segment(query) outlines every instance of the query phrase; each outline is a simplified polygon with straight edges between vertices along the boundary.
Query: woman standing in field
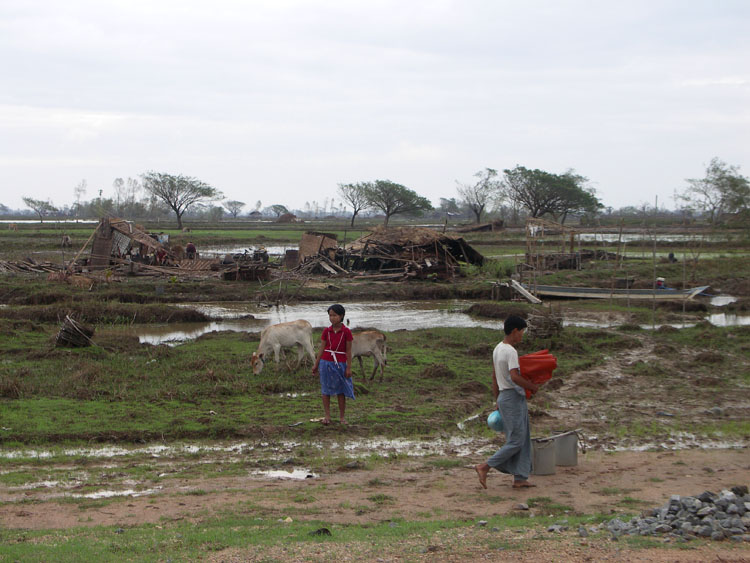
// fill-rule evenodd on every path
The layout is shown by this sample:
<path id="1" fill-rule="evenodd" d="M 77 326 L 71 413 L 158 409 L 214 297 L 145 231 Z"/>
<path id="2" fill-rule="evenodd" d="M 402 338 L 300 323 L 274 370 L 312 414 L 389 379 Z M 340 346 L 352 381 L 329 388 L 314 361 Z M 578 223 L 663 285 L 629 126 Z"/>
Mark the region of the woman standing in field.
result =
<path id="1" fill-rule="evenodd" d="M 323 425 L 327 425 L 331 423 L 330 410 L 330 402 L 331 396 L 337 396 L 341 424 L 345 426 L 346 397 L 354 399 L 353 384 L 351 376 L 351 353 L 353 336 L 350 330 L 343 323 L 345 312 L 344 306 L 336 303 L 327 309 L 331 326 L 322 331 L 320 348 L 312 371 L 313 375 L 319 372 L 324 413 Z"/>

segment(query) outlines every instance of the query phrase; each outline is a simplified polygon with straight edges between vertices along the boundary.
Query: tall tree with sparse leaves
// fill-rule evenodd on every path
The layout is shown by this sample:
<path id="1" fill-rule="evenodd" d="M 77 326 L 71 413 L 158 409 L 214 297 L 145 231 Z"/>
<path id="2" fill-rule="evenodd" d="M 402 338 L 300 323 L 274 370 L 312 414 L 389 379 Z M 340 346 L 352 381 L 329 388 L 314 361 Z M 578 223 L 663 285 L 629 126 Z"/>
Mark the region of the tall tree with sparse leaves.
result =
<path id="1" fill-rule="evenodd" d="M 500 184 L 497 171 L 487 167 L 485 170 L 477 172 L 474 176 L 478 180 L 472 184 L 464 184 L 458 183 L 457 190 L 463 204 L 474 213 L 477 225 L 481 222 L 481 215 L 489 204 L 500 195 Z"/>
<path id="2" fill-rule="evenodd" d="M 338 184 L 338 191 L 342 199 L 352 207 L 352 214 L 350 226 L 354 228 L 354 221 L 359 212 L 366 208 L 368 203 L 367 196 L 365 190 L 373 184 L 366 182 L 358 182 L 360 183 Z"/>
<path id="3" fill-rule="evenodd" d="M 740 175 L 738 167 L 729 165 L 715 157 L 711 161 L 707 167 L 705 177 L 700 179 L 687 179 L 688 187 L 681 193 L 676 194 L 676 198 L 685 202 L 688 206 L 708 214 L 712 225 L 717 223 L 722 213 L 743 211 L 750 207 L 750 182 L 747 177 Z"/>
<path id="4" fill-rule="evenodd" d="M 431 202 L 426 198 L 406 187 L 388 180 L 377 180 L 367 185 L 364 190 L 369 207 L 380 211 L 385 215 L 384 226 L 387 227 L 390 218 L 396 214 L 420 215 L 425 211 L 433 210 Z"/>
<path id="5" fill-rule="evenodd" d="M 32 209 L 39 217 L 41 222 L 43 222 L 44 217 L 58 210 L 47 200 L 39 200 L 29 197 L 23 197 L 22 199 L 26 206 Z"/>
<path id="6" fill-rule="evenodd" d="M 195 178 L 181 175 L 173 175 L 153 172 L 149 172 L 143 175 L 143 188 L 150 194 L 165 204 L 175 213 L 177 220 L 177 228 L 182 230 L 182 216 L 191 206 L 223 198 L 222 193 L 211 186 Z"/>

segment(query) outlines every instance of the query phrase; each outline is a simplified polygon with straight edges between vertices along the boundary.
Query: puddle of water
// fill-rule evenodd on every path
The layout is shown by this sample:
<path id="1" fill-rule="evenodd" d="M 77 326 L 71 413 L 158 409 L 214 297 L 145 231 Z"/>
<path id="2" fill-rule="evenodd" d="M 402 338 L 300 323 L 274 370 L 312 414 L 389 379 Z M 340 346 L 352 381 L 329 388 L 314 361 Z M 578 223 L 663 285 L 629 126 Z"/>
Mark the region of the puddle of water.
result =
<path id="1" fill-rule="evenodd" d="M 730 449 L 743 448 L 747 447 L 747 442 L 739 441 L 726 441 L 701 439 L 692 435 L 682 434 L 684 435 L 677 434 L 673 438 L 659 442 L 653 442 L 635 445 L 630 445 L 626 444 L 602 448 L 606 451 L 646 451 L 654 449 L 671 450 L 678 450 L 698 448 L 701 449 Z"/>
<path id="2" fill-rule="evenodd" d="M 710 304 L 713 306 L 721 307 L 729 304 L 738 301 L 737 297 L 726 295 L 721 295 L 710 298 Z"/>
<path id="3" fill-rule="evenodd" d="M 208 445 L 180 444 L 127 449 L 118 447 L 108 447 L 85 449 L 71 449 L 54 454 L 49 451 L 19 450 L 7 450 L 0 452 L 0 457 L 6 459 L 25 458 L 49 458 L 62 455 L 92 458 L 107 458 L 124 455 L 144 455 L 154 457 L 180 456 L 186 453 L 200 453 L 209 456 L 222 453 L 242 453 L 245 460 L 250 452 L 272 461 L 282 461 L 303 444 L 297 441 L 284 441 L 279 443 L 261 442 L 252 445 L 244 442 Z M 478 455 L 488 448 L 495 448 L 494 443 L 490 439 L 459 435 L 444 438 L 422 439 L 387 438 L 380 437 L 351 440 L 344 442 L 305 441 L 303 446 L 320 450 L 344 450 L 349 457 L 364 458 L 371 456 L 373 451 L 385 456 L 396 454 L 418 457 L 437 455 L 449 455 L 459 457 Z M 598 442 L 595 435 L 587 436 L 586 442 L 592 447 L 612 451 L 641 451 L 656 448 L 672 449 L 707 448 L 713 449 L 747 447 L 748 440 L 724 441 L 703 439 L 687 433 L 679 433 L 659 443 L 651 442 L 645 444 L 611 443 Z M 305 479 L 312 472 L 307 469 L 260 471 L 252 473 L 272 478 Z M 105 498 L 109 496 L 142 495 L 155 493 L 159 488 L 139 491 L 134 489 L 93 492 L 77 496 L 88 498 Z M 35 487 L 60 487 L 59 483 L 51 480 L 27 485 Z M 480 416 L 476 415 L 465 419 L 465 423 Z"/>
<path id="4" fill-rule="evenodd" d="M 72 494 L 71 497 L 76 498 L 99 499 L 116 497 L 121 496 L 126 496 L 139 497 L 153 494 L 161 490 L 161 487 L 152 489 L 138 490 L 131 489 L 114 491 L 115 490 L 105 490 L 82 494 Z"/>
<path id="5" fill-rule="evenodd" d="M 90 219 L 52 219 L 48 218 L 45 224 L 98 224 L 100 220 Z M 32 224 L 40 224 L 39 219 L 0 219 L 0 223 Z"/>
<path id="6" fill-rule="evenodd" d="M 74 482 L 64 485 L 59 481 L 54 481 L 46 480 L 44 481 L 34 482 L 30 483 L 26 483 L 20 486 L 14 487 L 9 487 L 9 490 L 22 490 L 42 488 L 50 488 L 63 486 L 70 487 L 76 486 L 80 483 Z"/>
<path id="7" fill-rule="evenodd" d="M 454 436 L 447 439 L 438 439 L 426 441 L 403 439 L 392 439 L 380 438 L 357 440 L 353 440 L 341 445 L 332 446 L 332 450 L 337 446 L 342 448 L 351 455 L 368 456 L 374 451 L 384 454 L 392 453 L 403 454 L 416 457 L 421 457 L 429 455 L 444 455 L 449 452 L 453 455 L 462 456 L 473 455 L 480 449 L 486 446 L 486 441 L 468 437 Z"/>
<path id="8" fill-rule="evenodd" d="M 265 470 L 252 472 L 251 475 L 271 478 L 300 480 L 309 479 L 318 477 L 319 476 L 307 469 L 292 469 L 288 470 Z"/>
<path id="9" fill-rule="evenodd" d="M 204 445 L 181 444 L 169 446 L 163 445 L 156 445 L 140 448 L 126 448 L 114 446 L 108 446 L 100 448 L 73 448 L 56 451 L 50 450 L 0 450 L 0 458 L 9 459 L 20 459 L 24 458 L 37 459 L 49 459 L 55 457 L 110 458 L 131 455 L 147 455 L 154 457 L 170 456 L 208 452 L 227 452 L 238 453 L 244 451 L 251 450 L 255 447 L 244 442 L 225 446 L 221 445 L 212 446 Z"/>
<path id="10" fill-rule="evenodd" d="M 738 326 L 746 326 L 750 325 L 750 315 L 743 315 L 724 313 L 719 313 L 717 314 L 710 314 L 706 319 L 713 325 L 721 327 Z"/>
<path id="11" fill-rule="evenodd" d="M 316 303 L 304 303 L 274 307 L 262 307 L 255 303 L 236 302 L 232 303 L 215 303 L 181 304 L 180 306 L 193 308 L 219 320 L 203 323 L 179 323 L 157 326 L 142 326 L 132 329 L 142 343 L 176 345 L 214 331 L 224 331 L 256 333 L 269 325 L 303 318 L 311 322 L 314 327 L 321 328 L 329 324 L 326 312 L 326 304 Z M 474 318 L 463 312 L 474 302 L 459 300 L 448 301 L 358 302 L 347 304 L 347 317 L 350 321 L 350 328 L 372 328 L 385 331 L 426 329 L 441 327 L 471 328 L 476 327 L 502 330 L 502 321 Z M 705 319 L 717 326 L 727 327 L 750 324 L 750 315 L 717 315 L 708 315 Z M 611 328 L 619 325 L 618 321 L 599 321 L 568 319 L 562 325 L 592 328 Z M 694 322 L 668 323 L 675 328 L 685 328 L 694 326 Z M 730 296 L 721 296 L 722 302 L 737 299 Z M 646 329 L 653 328 L 649 323 L 641 326 Z"/>
<path id="12" fill-rule="evenodd" d="M 182 306 L 194 308 L 208 315 L 228 319 L 206 323 L 179 323 L 156 327 L 148 326 L 138 327 L 135 331 L 141 343 L 160 344 L 178 344 L 212 331 L 259 332 L 268 325 L 305 318 L 315 327 L 321 328 L 329 324 L 325 303 L 304 303 L 267 308 L 263 308 L 254 303 L 210 303 L 205 304 L 183 304 Z M 441 327 L 477 327 L 502 329 L 502 321 L 476 319 L 463 312 L 474 302 L 451 299 L 450 301 L 364 302 L 346 304 L 347 318 L 350 322 L 350 328 L 371 328 L 388 331 L 401 330 L 414 330 Z M 242 318 L 252 314 L 254 319 Z"/>

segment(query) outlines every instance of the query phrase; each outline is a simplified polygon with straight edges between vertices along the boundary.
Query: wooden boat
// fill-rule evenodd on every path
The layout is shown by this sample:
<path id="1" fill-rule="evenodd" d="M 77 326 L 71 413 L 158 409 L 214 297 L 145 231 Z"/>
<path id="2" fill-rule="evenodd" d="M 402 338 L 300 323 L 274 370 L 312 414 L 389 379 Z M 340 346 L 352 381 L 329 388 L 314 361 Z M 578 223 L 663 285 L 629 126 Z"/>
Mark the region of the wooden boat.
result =
<path id="1" fill-rule="evenodd" d="M 569 298 L 628 299 L 686 300 L 690 300 L 707 290 L 710 286 L 702 286 L 679 290 L 667 288 L 663 289 L 621 289 L 577 287 L 525 284 L 521 284 L 523 288 L 532 294 L 538 296 Z"/>

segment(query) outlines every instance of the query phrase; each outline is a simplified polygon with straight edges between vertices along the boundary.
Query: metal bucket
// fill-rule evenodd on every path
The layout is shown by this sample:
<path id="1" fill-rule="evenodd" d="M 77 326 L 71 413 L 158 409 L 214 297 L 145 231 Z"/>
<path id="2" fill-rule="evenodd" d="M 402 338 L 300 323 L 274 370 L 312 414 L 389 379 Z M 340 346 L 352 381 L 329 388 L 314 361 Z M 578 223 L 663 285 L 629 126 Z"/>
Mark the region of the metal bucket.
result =
<path id="1" fill-rule="evenodd" d="M 573 430 L 559 434 L 552 437 L 555 443 L 556 465 L 561 466 L 576 466 L 578 462 L 578 435 L 577 431 Z"/>
<path id="2" fill-rule="evenodd" d="M 548 475 L 555 474 L 556 470 L 556 447 L 554 439 L 546 438 L 537 438 L 532 440 L 532 474 L 537 475 Z"/>

